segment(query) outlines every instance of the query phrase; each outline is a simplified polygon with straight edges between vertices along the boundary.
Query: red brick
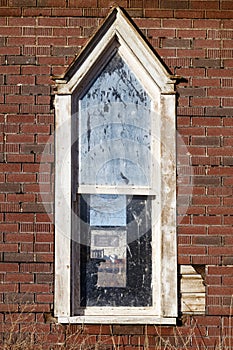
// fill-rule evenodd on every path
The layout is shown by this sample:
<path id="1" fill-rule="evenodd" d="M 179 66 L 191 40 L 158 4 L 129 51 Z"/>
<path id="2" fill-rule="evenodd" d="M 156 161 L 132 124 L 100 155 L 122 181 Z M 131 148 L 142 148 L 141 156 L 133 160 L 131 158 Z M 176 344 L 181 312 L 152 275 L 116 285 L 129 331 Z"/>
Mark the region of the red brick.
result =
<path id="1" fill-rule="evenodd" d="M 193 136 L 192 139 L 192 144 L 195 145 L 212 146 L 220 146 L 220 138 L 216 136 L 208 137 Z"/>
<path id="2" fill-rule="evenodd" d="M 80 2 L 76 0 L 69 0 L 69 4 L 67 5 L 70 7 L 77 8 L 81 7 L 80 8 L 95 8 L 99 7 L 97 5 L 97 0 L 88 0 L 84 2 Z M 103 7 L 103 3 L 99 6 L 102 7 Z"/>
<path id="3" fill-rule="evenodd" d="M 44 273 L 46 272 L 51 273 L 52 271 L 51 265 L 50 264 L 32 263 L 21 263 L 20 266 L 20 271 L 22 272 L 39 273 Z"/>
<path id="4" fill-rule="evenodd" d="M 25 65 L 27 66 L 22 66 L 21 71 L 23 75 L 49 75 L 50 73 L 50 67 L 42 66 L 37 66 Z M 42 88 L 36 86 L 37 89 Z M 26 88 L 25 86 L 23 91 L 25 91 L 25 87 Z"/>
<path id="5" fill-rule="evenodd" d="M 1 163 L 0 166 L 0 171 L 3 172 L 20 172 L 21 168 L 20 164 L 13 164 Z"/>
<path id="6" fill-rule="evenodd" d="M 208 148 L 208 154 L 211 156 L 218 156 L 222 155 L 227 156 L 233 156 L 233 149 L 232 149 L 228 147 L 214 148 L 215 147 L 211 148 Z"/>
<path id="7" fill-rule="evenodd" d="M 33 222 L 34 216 L 33 214 L 27 214 L 29 213 L 25 214 L 24 213 L 16 214 L 17 213 L 12 214 L 8 213 L 7 215 L 6 213 L 6 221 L 11 222 Z"/>
<path id="8" fill-rule="evenodd" d="M 22 13 L 24 17 L 30 17 L 45 16 L 51 16 L 52 12 L 52 9 L 50 8 L 46 9 L 48 8 L 30 8 L 24 7 L 26 8 L 22 8 Z"/>
<path id="9" fill-rule="evenodd" d="M 187 150 L 192 154 L 190 155 L 197 156 L 204 156 L 206 154 L 205 149 L 205 147 L 201 146 L 187 146 Z"/>
<path id="10" fill-rule="evenodd" d="M 30 75 L 26 76 L 10 75 L 7 78 L 7 83 L 10 84 L 19 84 L 26 85 L 31 84 L 31 85 L 35 84 L 35 77 Z"/>
<path id="11" fill-rule="evenodd" d="M 21 8 L 15 8 L 4 7 L 0 8 L 0 16 L 9 16 L 14 17 L 12 16 L 20 17 L 21 15 Z"/>
<path id="12" fill-rule="evenodd" d="M 20 53 L 20 49 L 19 45 L 18 47 L 11 47 L 3 46 L 5 47 L 0 47 L 0 55 L 19 55 Z M 1 83 L 2 85 L 2 82 Z"/>
<path id="13" fill-rule="evenodd" d="M 22 124 L 21 132 L 24 133 L 28 134 L 41 133 L 46 133 L 46 134 L 50 133 L 50 126 L 48 125 L 30 125 L 24 124 L 23 126 Z"/>
<path id="14" fill-rule="evenodd" d="M 10 143 L 33 143 L 34 141 L 34 136 L 29 134 L 30 135 L 26 135 L 22 133 L 20 134 L 8 134 L 7 137 L 7 142 Z"/>
<path id="15" fill-rule="evenodd" d="M 220 225 L 222 220 L 221 221 L 221 216 L 196 216 L 198 217 L 193 217 L 193 224 L 202 225 Z"/>
<path id="16" fill-rule="evenodd" d="M 19 93 L 20 88 L 17 86 L 13 86 L 1 85 L 0 88 L 0 93 L 5 94 L 10 94 L 8 95 L 12 94 L 15 95 Z"/>
<path id="17" fill-rule="evenodd" d="M 54 29 L 53 27 L 53 35 L 57 37 L 61 36 L 65 37 L 70 36 L 80 36 L 81 34 L 81 28 L 77 27 L 77 28 L 68 27 L 64 28 L 55 27 Z M 77 51 L 77 48 L 76 49 Z"/>
<path id="18" fill-rule="evenodd" d="M 28 155 L 18 154 L 17 155 L 13 154 L 8 154 L 7 157 L 7 161 L 9 162 L 13 162 L 17 163 L 21 162 L 32 163 L 34 162 L 34 155 L 32 154 Z M 18 190 L 17 192 L 19 192 Z"/>
<path id="19" fill-rule="evenodd" d="M 198 1 L 192 0 L 190 4 L 190 8 L 193 9 L 208 9 L 206 10 L 212 9 L 217 10 L 219 9 L 219 5 L 218 1 L 214 0 L 203 1 L 197 0 Z"/>
<path id="20" fill-rule="evenodd" d="M 79 8 L 78 9 L 74 8 L 65 8 L 59 9 L 57 8 L 53 8 L 52 11 L 52 16 L 57 17 L 74 17 L 78 17 L 83 16 L 83 10 Z"/>
<path id="21" fill-rule="evenodd" d="M 233 5 L 232 1 L 228 0 L 223 0 L 221 3 L 221 9 L 226 10 L 233 10 Z"/>
<path id="22" fill-rule="evenodd" d="M 36 256 L 36 261 L 39 262 L 44 262 L 49 263 L 47 262 L 53 263 L 54 261 L 54 254 L 52 253 L 46 253 L 42 252 L 44 253 L 37 253 Z"/>
<path id="23" fill-rule="evenodd" d="M 171 47 L 178 48 L 176 47 L 190 48 L 191 44 L 191 41 L 187 39 L 176 39 L 172 38 L 174 39 L 162 39 L 162 47 Z"/>
<path id="24" fill-rule="evenodd" d="M 232 214 L 231 209 L 231 208 L 214 207 L 210 207 L 208 208 L 207 209 L 207 213 L 210 215 L 230 215 Z"/>
<path id="25" fill-rule="evenodd" d="M 0 223 L 0 228 L 1 232 L 17 232 L 18 230 L 18 224 L 1 223 Z"/>
<path id="26" fill-rule="evenodd" d="M 192 200 L 193 205 L 220 205 L 220 198 L 209 197 L 205 196 L 194 196 L 193 195 Z"/>
<path id="27" fill-rule="evenodd" d="M 8 194 L 7 197 L 7 201 L 10 202 L 31 202 L 35 201 L 35 194 Z"/>
<path id="28" fill-rule="evenodd" d="M 41 292 L 45 293 L 49 293 L 49 285 L 45 284 L 37 284 L 33 283 L 35 284 L 22 284 L 20 287 L 20 291 L 23 292 L 30 293 L 32 292 L 37 293 L 41 293 Z"/>
<path id="29" fill-rule="evenodd" d="M 220 165 L 220 162 L 221 158 L 219 157 L 208 157 L 202 156 L 204 157 L 192 157 L 192 164 L 195 165 Z"/>
<path id="30" fill-rule="evenodd" d="M 232 19 L 233 17 L 233 11 L 221 10 L 223 11 L 213 11 L 215 10 L 211 11 L 212 10 L 208 11 L 207 9 L 206 14 L 206 18 L 211 18 L 218 19 L 216 18 L 225 19 Z"/>
<path id="31" fill-rule="evenodd" d="M 0 69 L 0 74 L 20 74 L 20 66 L 16 65 L 18 66 L 1 66 Z M 9 92 L 10 91 L 5 90 L 5 92 Z M 8 90 L 11 88 L 9 86 Z"/>
<path id="32" fill-rule="evenodd" d="M 189 4 L 188 0 L 183 0 L 179 1 L 173 0 L 161 0 L 160 6 L 161 8 L 172 9 L 187 9 L 189 8 Z"/>
<path id="33" fill-rule="evenodd" d="M 223 177 L 226 176 L 232 176 L 231 168 L 224 167 L 220 167 L 216 169 L 214 168 L 208 169 L 208 175 L 222 175 Z"/>
<path id="34" fill-rule="evenodd" d="M 34 103 L 34 99 L 33 96 L 24 96 L 20 95 L 18 96 L 8 95 L 10 96 L 6 96 L 6 103 L 11 104 L 32 104 Z"/>
<path id="35" fill-rule="evenodd" d="M 6 273 L 14 272 L 18 272 L 19 270 L 19 264 L 17 263 L 2 263 L 1 261 L 0 266 L 0 272 L 8 272 Z"/>
<path id="36" fill-rule="evenodd" d="M 4 183 L 0 183 L 0 191 L 3 192 L 7 193 L 8 192 L 13 192 L 11 193 L 19 192 L 20 190 L 20 185 L 18 184 L 12 184 Z"/>
<path id="37" fill-rule="evenodd" d="M 66 6 L 66 0 L 37 0 L 37 6 L 40 7 L 60 7 L 65 8 Z"/>
<path id="38" fill-rule="evenodd" d="M 25 36 L 21 37 L 9 37 L 7 40 L 7 46 L 22 45 L 35 45 L 36 43 L 36 38 L 32 37 L 28 37 Z"/>
<path id="39" fill-rule="evenodd" d="M 38 45 L 47 45 L 47 44 L 49 41 L 51 45 L 58 46 L 65 46 L 67 45 L 67 41 L 66 37 L 49 37 L 45 36 L 47 37 L 38 37 Z M 70 41 L 68 41 L 68 45 L 72 45 L 72 42 Z M 82 39 L 76 38 L 75 39 L 76 41 L 80 40 Z M 72 40 L 73 38 L 69 39 L 67 40 Z M 77 46 L 79 46 L 78 43 Z M 64 69 L 63 66 L 62 68 Z"/>
<path id="40" fill-rule="evenodd" d="M 171 10 L 161 10 L 155 9 L 151 8 L 153 9 L 147 9 L 146 7 L 145 12 L 145 17 L 158 18 L 172 18 L 173 16 L 173 11 Z"/>
<path id="41" fill-rule="evenodd" d="M 211 29 L 209 28 L 215 29 L 219 29 L 221 24 L 221 21 L 216 19 L 194 19 L 193 22 L 193 27 L 196 28 L 206 28 Z"/>
<path id="42" fill-rule="evenodd" d="M 19 182 L 36 182 L 36 174 L 8 174 L 7 177 L 7 181 L 10 182 L 16 183 Z"/>
<path id="43" fill-rule="evenodd" d="M 222 259 L 222 263 L 225 265 L 233 265 L 233 258 L 231 257 L 223 257 Z"/>
<path id="44" fill-rule="evenodd" d="M 232 247 L 222 247 L 218 246 L 220 247 L 208 247 L 208 251 L 210 255 L 220 256 L 222 255 L 227 256 L 227 255 L 231 257 L 232 255 Z"/>
<path id="45" fill-rule="evenodd" d="M 15 273 L 11 274 L 6 274 L 6 275 L 5 279 L 6 283 L 12 282 L 27 283 L 33 283 L 34 281 L 34 276 L 32 275 L 20 273 Z"/>
<path id="46" fill-rule="evenodd" d="M 221 245 L 221 237 L 211 236 L 196 236 L 198 237 L 193 237 L 192 242 L 193 244 L 198 245 L 205 245 L 207 246 L 212 245 L 217 246 Z"/>
<path id="47" fill-rule="evenodd" d="M 205 255 L 206 253 L 206 248 L 202 246 L 197 246 L 198 245 L 194 246 L 185 246 L 181 247 L 183 246 L 178 247 L 178 254 L 191 255 Z"/>
<path id="48" fill-rule="evenodd" d="M 16 243 L 23 242 L 33 242 L 33 234 L 24 234 L 20 233 L 22 234 L 11 233 L 7 233 L 6 235 L 5 233 L 5 241 L 8 242 L 18 242 Z"/>
<path id="49" fill-rule="evenodd" d="M 221 283 L 221 277 L 219 276 L 206 276 L 205 281 L 206 284 L 209 285 L 220 285 Z M 206 302 L 209 304 L 211 303 Z"/>
<path id="50" fill-rule="evenodd" d="M 19 111 L 19 105 L 12 105 L 0 104 L 0 113 L 18 113 Z"/>
<path id="51" fill-rule="evenodd" d="M 182 10 L 175 10 L 175 17 L 178 18 L 200 18 L 200 19 L 205 17 L 205 11 L 201 10 L 192 11 L 188 10 L 184 10 L 186 9 Z"/>
<path id="52" fill-rule="evenodd" d="M 53 295 L 49 294 L 37 294 L 36 297 L 36 302 L 39 303 L 51 303 L 49 304 L 53 303 Z"/>

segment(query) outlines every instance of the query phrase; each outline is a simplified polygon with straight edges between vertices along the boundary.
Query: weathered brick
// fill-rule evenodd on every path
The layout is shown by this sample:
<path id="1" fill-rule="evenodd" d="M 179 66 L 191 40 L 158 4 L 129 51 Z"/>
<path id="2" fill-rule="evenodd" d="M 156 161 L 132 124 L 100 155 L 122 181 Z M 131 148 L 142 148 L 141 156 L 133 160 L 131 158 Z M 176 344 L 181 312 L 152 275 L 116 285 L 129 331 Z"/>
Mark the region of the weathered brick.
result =
<path id="1" fill-rule="evenodd" d="M 143 8 L 143 0 L 129 0 L 129 6 L 127 7 L 132 8 Z"/>
<path id="2" fill-rule="evenodd" d="M 232 19 L 233 17 L 233 11 L 229 10 L 228 11 L 226 10 L 217 11 L 213 10 L 209 10 L 209 12 L 207 9 L 206 14 L 206 18 L 211 18 L 218 19 L 216 18 L 225 19 Z"/>
<path id="3" fill-rule="evenodd" d="M 22 94 L 25 95 L 31 95 L 29 94 L 38 95 L 49 95 L 50 93 L 50 88 L 49 86 L 37 85 L 33 86 L 25 85 L 26 86 L 22 86 Z"/>
<path id="4" fill-rule="evenodd" d="M 161 8 L 172 9 L 188 9 L 189 7 L 189 1 L 187 0 L 175 1 L 177 0 L 161 0 L 160 6 Z"/>
<path id="5" fill-rule="evenodd" d="M 193 59 L 193 67 L 202 67 L 204 68 L 209 67 L 220 68 L 221 64 L 221 63 L 220 59 L 202 59 L 196 58 L 198 59 Z"/>
<path id="6" fill-rule="evenodd" d="M 190 8 L 193 9 L 201 9 L 199 8 L 206 9 L 214 9 L 218 10 L 219 9 L 219 5 L 218 1 L 214 0 L 203 1 L 197 0 L 198 1 L 192 0 L 190 4 Z"/>
<path id="7" fill-rule="evenodd" d="M 192 144 L 194 145 L 198 145 L 215 146 L 220 146 L 220 138 L 218 137 L 212 136 L 214 137 L 203 137 L 196 136 L 192 137 Z"/>
<path id="8" fill-rule="evenodd" d="M 48 212 L 46 213 L 50 212 L 51 214 L 52 210 L 52 206 L 48 204 L 38 203 L 23 203 L 22 206 L 23 212 L 37 213 L 42 212 L 40 213 Z"/>
<path id="9" fill-rule="evenodd" d="M 4 253 L 4 261 L 7 262 L 33 262 L 34 260 L 34 254 L 32 253 Z"/>
<path id="10" fill-rule="evenodd" d="M 9 0 L 9 6 L 14 7 L 29 7 L 33 6 L 32 7 L 36 6 L 36 0 Z"/>
<path id="11" fill-rule="evenodd" d="M 52 11 L 52 16 L 57 17 L 78 17 L 83 16 L 83 10 L 80 8 L 60 8 L 62 9 L 56 8 L 52 8 L 51 13 Z"/>
<path id="12" fill-rule="evenodd" d="M 198 236 L 193 238 L 193 244 L 209 245 L 219 246 L 221 243 L 221 237 L 207 236 Z"/>
<path id="13" fill-rule="evenodd" d="M 203 9 L 195 10 L 189 10 L 185 9 L 181 10 L 177 9 L 176 11 L 175 9 L 175 15 L 173 15 L 177 18 L 205 18 L 205 11 Z"/>
<path id="14" fill-rule="evenodd" d="M 190 48 L 191 46 L 191 41 L 187 39 L 178 39 L 174 38 L 176 39 L 162 39 L 162 47 L 171 47 L 178 48 L 176 47 Z"/>
<path id="15" fill-rule="evenodd" d="M 173 11 L 171 10 L 155 9 L 153 7 L 151 8 L 145 8 L 145 17 L 154 18 L 173 18 Z"/>
<path id="16" fill-rule="evenodd" d="M 195 175 L 194 180 L 195 185 L 213 186 L 218 186 L 220 183 L 220 179 L 219 177 L 203 176 L 196 176 Z"/>
<path id="17" fill-rule="evenodd" d="M 12 56 L 8 55 L 7 58 L 7 60 L 8 64 L 15 65 L 32 64 L 36 64 L 36 58 L 31 56 Z"/>
<path id="18" fill-rule="evenodd" d="M 20 186 L 19 184 L 9 183 L 0 183 L 0 192 L 19 192 L 20 190 Z"/>
<path id="19" fill-rule="evenodd" d="M 143 334 L 143 326 L 139 325 L 132 325 L 128 326 L 128 325 L 123 326 L 119 325 L 114 325 L 113 328 L 113 333 L 117 335 L 130 334 Z"/>
<path id="20" fill-rule="evenodd" d="M 37 6 L 40 7 L 58 7 L 65 8 L 66 6 L 66 0 L 37 0 Z"/>
<path id="21" fill-rule="evenodd" d="M 75 56 L 73 55 L 78 54 L 79 50 L 76 46 L 72 47 L 71 46 L 63 47 L 65 46 L 59 47 L 54 46 L 53 49 L 53 55 L 56 56 Z"/>
<path id="22" fill-rule="evenodd" d="M 99 7 L 97 5 L 97 0 L 88 0 L 84 2 L 80 2 L 76 0 L 69 0 L 69 4 L 67 5 L 70 7 L 77 8 L 81 7 L 79 8 L 95 8 Z M 103 5 L 102 3 L 100 7 Z"/>
<path id="23" fill-rule="evenodd" d="M 20 17 L 21 15 L 21 8 L 19 7 L 20 8 L 14 7 L 16 8 L 11 8 L 7 6 L 5 7 L 1 7 L 0 10 L 0 16 L 11 16 Z"/>
<path id="24" fill-rule="evenodd" d="M 206 115 L 209 116 L 233 116 L 233 109 L 231 108 L 226 108 L 228 107 L 223 108 L 207 107 L 206 110 Z"/>

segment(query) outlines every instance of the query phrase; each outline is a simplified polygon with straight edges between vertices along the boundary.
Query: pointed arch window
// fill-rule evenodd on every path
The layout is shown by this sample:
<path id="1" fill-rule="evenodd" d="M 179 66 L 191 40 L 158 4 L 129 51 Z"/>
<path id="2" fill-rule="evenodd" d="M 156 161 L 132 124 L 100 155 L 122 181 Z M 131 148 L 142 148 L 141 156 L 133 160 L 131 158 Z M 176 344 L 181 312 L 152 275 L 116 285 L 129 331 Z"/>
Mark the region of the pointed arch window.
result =
<path id="1" fill-rule="evenodd" d="M 174 80 L 170 75 L 121 9 L 115 8 L 63 77 L 56 79 L 57 89 L 55 101 L 56 117 L 56 175 L 55 198 L 55 273 L 55 313 L 60 322 L 115 323 L 175 323 L 177 312 L 177 295 L 175 194 L 175 103 Z"/>

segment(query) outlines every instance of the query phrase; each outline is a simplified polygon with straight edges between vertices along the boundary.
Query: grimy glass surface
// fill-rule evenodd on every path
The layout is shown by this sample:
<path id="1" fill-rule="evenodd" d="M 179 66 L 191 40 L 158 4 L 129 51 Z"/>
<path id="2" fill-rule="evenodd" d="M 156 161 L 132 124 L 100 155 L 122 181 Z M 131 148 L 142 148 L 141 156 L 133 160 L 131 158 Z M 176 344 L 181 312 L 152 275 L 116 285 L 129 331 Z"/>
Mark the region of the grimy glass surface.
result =
<path id="1" fill-rule="evenodd" d="M 73 246 L 73 262 L 75 262 L 75 252 L 79 251 L 80 259 L 80 273 L 73 273 L 73 296 L 80 300 L 80 306 L 139 307 L 152 306 L 152 259 L 151 236 L 151 197 L 141 196 L 110 194 L 93 194 L 78 195 L 81 243 L 77 251 L 77 244 Z M 151 184 L 151 100 L 146 92 L 119 54 L 115 54 L 79 101 L 79 184 L 88 185 L 121 186 L 147 186 Z M 80 274 L 80 283 L 74 278 Z M 74 264 L 73 272 L 78 268 Z"/>
<path id="2" fill-rule="evenodd" d="M 127 196 L 125 209 L 126 217 L 126 226 L 108 226 L 104 226 L 104 211 L 100 226 L 91 226 L 90 223 L 90 196 L 85 195 L 81 200 L 81 217 L 82 221 L 87 223 L 86 228 L 81 231 L 87 244 L 81 246 L 81 306 L 127 306 L 129 307 L 152 306 L 152 286 L 151 275 L 152 267 L 151 260 L 152 255 L 151 244 L 151 226 L 150 213 L 151 199 L 145 196 Z"/>
<path id="3" fill-rule="evenodd" d="M 93 84 L 81 99 L 79 105 L 79 165 L 79 184 L 84 185 L 121 185 L 126 186 L 139 185 L 146 186 L 150 184 L 151 178 L 150 172 L 151 168 L 151 99 L 129 68 L 119 55 L 119 53 L 114 56 L 96 79 Z"/>

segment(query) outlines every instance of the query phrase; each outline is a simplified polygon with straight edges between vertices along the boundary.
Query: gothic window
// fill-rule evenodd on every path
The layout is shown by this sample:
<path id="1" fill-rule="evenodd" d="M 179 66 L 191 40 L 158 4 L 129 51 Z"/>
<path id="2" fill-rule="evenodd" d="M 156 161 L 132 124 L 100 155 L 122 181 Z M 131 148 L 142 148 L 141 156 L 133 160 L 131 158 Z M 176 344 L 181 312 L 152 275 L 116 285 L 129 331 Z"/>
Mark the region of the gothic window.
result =
<path id="1" fill-rule="evenodd" d="M 175 103 L 174 80 L 169 74 L 128 18 L 119 8 L 115 8 L 62 78 L 56 78 L 57 88 L 55 101 L 56 117 L 56 150 L 55 237 L 56 241 L 55 262 L 55 313 L 60 322 L 93 323 L 175 323 L 177 312 L 176 228 L 175 213 L 176 183 L 175 178 Z"/>

